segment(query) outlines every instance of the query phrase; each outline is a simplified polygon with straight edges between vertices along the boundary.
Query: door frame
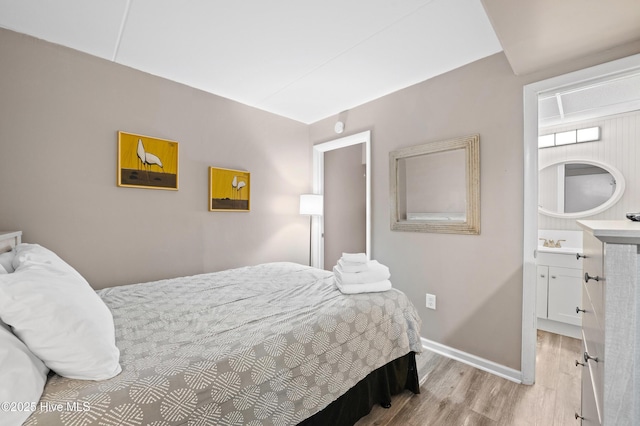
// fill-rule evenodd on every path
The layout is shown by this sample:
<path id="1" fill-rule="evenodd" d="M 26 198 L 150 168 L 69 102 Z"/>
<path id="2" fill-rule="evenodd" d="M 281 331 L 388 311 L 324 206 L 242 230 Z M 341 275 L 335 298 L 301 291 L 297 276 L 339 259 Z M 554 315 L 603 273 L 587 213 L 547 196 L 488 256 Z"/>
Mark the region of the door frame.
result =
<path id="1" fill-rule="evenodd" d="M 522 380 L 523 384 L 533 384 L 535 380 L 535 366 L 537 337 L 536 298 L 536 253 L 538 241 L 538 151 L 538 96 L 551 93 L 573 86 L 579 86 L 593 80 L 605 79 L 614 75 L 640 69 L 640 53 L 631 56 L 581 70 L 526 85 L 523 90 L 524 140 L 524 218 L 523 253 L 523 295 L 522 318 L 522 345 L 521 358 Z"/>
<path id="2" fill-rule="evenodd" d="M 363 132 L 322 143 L 313 146 L 313 193 L 324 195 L 324 155 L 326 152 L 358 144 L 364 144 L 365 151 L 366 195 L 366 253 L 369 259 L 371 258 L 371 149 L 370 145 L 371 141 L 371 130 Z M 313 216 L 311 228 L 311 265 L 320 269 L 324 269 L 324 216 Z"/>

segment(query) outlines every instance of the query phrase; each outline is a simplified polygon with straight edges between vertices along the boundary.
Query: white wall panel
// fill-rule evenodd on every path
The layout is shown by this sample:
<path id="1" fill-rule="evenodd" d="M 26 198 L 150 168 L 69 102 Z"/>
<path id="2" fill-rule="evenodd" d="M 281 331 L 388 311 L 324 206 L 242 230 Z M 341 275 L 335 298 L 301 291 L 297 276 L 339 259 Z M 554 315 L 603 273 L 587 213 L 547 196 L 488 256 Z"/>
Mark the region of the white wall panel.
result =
<path id="1" fill-rule="evenodd" d="M 626 188 L 621 200 L 605 212 L 582 219 L 606 220 L 624 219 L 627 212 L 640 212 L 640 150 L 638 146 L 640 142 L 640 110 L 628 113 L 543 129 L 540 134 L 545 134 L 575 129 L 597 126 L 601 127 L 602 136 L 600 141 L 561 146 L 539 150 L 539 164 L 549 164 L 553 162 L 579 158 L 581 159 L 599 161 L 617 168 L 625 178 Z M 539 213 L 539 229 L 580 230 L 576 223 L 576 219 L 553 218 Z M 539 191 L 542 197 L 551 190 L 548 185 L 553 183 L 540 181 Z"/>

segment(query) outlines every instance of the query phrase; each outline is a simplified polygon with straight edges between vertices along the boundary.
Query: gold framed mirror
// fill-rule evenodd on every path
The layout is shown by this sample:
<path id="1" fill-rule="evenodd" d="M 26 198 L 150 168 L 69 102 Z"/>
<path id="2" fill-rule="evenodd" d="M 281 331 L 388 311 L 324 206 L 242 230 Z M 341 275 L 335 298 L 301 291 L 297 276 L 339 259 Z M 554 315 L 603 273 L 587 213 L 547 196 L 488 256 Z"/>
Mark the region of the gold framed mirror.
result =
<path id="1" fill-rule="evenodd" d="M 476 235 L 480 233 L 480 179 L 479 134 L 450 140 L 437 141 L 409 147 L 390 152 L 389 156 L 390 164 L 391 230 L 399 231 L 467 234 Z"/>

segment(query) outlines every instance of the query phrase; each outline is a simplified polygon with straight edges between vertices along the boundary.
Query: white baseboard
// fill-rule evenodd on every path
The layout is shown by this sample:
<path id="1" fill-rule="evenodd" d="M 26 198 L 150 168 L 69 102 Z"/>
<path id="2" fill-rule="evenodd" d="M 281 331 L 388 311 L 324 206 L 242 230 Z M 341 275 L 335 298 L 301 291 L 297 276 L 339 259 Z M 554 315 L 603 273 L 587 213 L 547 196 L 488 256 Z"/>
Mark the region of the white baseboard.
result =
<path id="1" fill-rule="evenodd" d="M 482 358 L 441 344 L 421 337 L 423 347 L 428 350 L 463 363 L 511 381 L 518 383 L 522 383 L 522 372 Z"/>

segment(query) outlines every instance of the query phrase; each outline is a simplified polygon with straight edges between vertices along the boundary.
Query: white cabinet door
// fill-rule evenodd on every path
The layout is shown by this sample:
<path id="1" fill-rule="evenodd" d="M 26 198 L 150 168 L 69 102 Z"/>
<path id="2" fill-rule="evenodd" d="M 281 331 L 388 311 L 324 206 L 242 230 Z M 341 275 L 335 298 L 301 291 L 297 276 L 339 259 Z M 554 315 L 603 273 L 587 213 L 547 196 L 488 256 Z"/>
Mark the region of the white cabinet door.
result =
<path id="1" fill-rule="evenodd" d="M 537 317 L 542 318 L 547 318 L 548 314 L 548 277 L 549 267 L 538 265 L 537 268 L 537 296 L 536 307 Z"/>
<path id="2" fill-rule="evenodd" d="M 582 292 L 581 279 L 582 275 L 582 271 L 577 269 L 554 267 L 548 267 L 548 318 L 552 320 L 558 321 L 579 326 L 581 325 L 581 317 L 576 311 L 576 307 L 581 306 Z"/>

